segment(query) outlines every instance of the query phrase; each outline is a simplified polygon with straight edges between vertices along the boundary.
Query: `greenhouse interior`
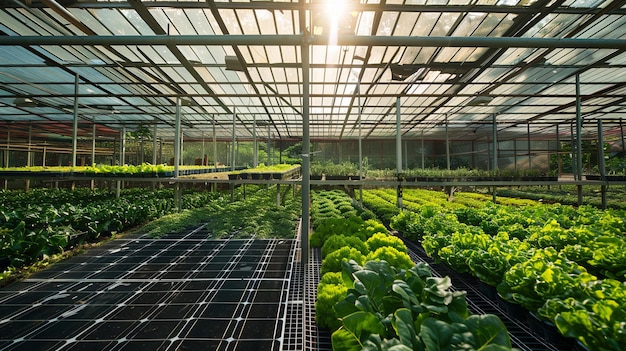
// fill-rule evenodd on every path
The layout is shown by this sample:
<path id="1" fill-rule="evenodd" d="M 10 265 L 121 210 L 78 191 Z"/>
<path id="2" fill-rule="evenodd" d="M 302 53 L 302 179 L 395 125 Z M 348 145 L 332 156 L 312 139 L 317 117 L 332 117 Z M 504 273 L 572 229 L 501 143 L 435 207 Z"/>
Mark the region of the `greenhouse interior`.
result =
<path id="1" fill-rule="evenodd" d="M 626 350 L 626 15 L 626 0 L 591 0 L 0 0 L 0 350 L 273 350 L 453 350 L 606 351 Z"/>

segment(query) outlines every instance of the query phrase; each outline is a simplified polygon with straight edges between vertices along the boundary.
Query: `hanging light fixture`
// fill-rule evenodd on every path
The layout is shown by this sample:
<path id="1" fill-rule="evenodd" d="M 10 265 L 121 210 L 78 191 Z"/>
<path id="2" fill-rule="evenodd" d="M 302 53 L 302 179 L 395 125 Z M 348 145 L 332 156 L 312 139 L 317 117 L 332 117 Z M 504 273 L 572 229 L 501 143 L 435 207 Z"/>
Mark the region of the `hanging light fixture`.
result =
<path id="1" fill-rule="evenodd" d="M 16 107 L 36 107 L 40 105 L 35 101 L 30 98 L 26 97 L 16 97 L 13 102 Z"/>
<path id="2" fill-rule="evenodd" d="M 471 106 L 479 106 L 486 105 L 492 101 L 493 100 L 493 96 L 485 95 L 480 95 L 482 96 L 477 96 L 473 99 L 466 105 Z"/>

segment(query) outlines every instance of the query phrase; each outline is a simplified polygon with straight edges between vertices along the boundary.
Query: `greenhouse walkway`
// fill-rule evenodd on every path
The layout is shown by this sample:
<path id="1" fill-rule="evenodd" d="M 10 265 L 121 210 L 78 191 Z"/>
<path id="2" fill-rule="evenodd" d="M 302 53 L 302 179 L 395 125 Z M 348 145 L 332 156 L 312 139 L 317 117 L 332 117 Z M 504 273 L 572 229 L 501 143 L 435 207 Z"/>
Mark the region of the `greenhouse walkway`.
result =
<path id="1" fill-rule="evenodd" d="M 299 274 L 299 264 L 295 264 L 297 240 L 212 239 L 207 231 L 199 228 L 158 239 L 139 237 L 117 239 L 33 275 L 28 279 L 0 289 L 0 350 L 136 350 L 301 350 L 301 328 L 302 300 L 300 286 L 290 287 L 292 274 Z"/>

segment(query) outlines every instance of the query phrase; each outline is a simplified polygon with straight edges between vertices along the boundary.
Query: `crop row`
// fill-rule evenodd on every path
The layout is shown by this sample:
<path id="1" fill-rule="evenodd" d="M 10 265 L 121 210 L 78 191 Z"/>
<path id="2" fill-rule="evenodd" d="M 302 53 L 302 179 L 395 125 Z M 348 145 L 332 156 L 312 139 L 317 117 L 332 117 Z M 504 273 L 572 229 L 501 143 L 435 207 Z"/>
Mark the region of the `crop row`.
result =
<path id="1" fill-rule="evenodd" d="M 287 179 L 291 178 L 299 173 L 301 166 L 299 165 L 284 164 L 268 165 L 261 164 L 258 166 L 253 168 L 249 168 L 237 171 L 233 171 L 228 174 L 230 180 L 241 179 L 281 179 Z"/>
<path id="2" fill-rule="evenodd" d="M 0 211 L 0 256 L 8 260 L 7 265 L 17 268 L 31 263 L 48 255 L 61 252 L 69 246 L 79 241 L 92 240 L 104 235 L 120 232 L 173 211 L 175 207 L 172 189 L 148 191 L 144 189 L 134 189 L 122 190 L 119 199 L 115 193 L 99 190 L 77 189 L 73 191 L 57 189 L 35 189 L 29 192 L 15 191 L 0 191 L 0 200 L 3 205 Z M 202 206 L 210 201 L 224 201 L 219 193 L 193 191 L 182 195 L 181 202 L 183 208 L 192 208 Z"/>
<path id="3" fill-rule="evenodd" d="M 626 275 L 626 216 L 624 211 L 604 211 L 588 206 L 573 207 L 569 206 L 538 204 L 517 207 L 496 205 L 487 201 L 474 207 L 438 202 L 439 193 L 425 194 L 422 189 L 420 194 L 423 204 L 401 212 L 391 219 L 391 226 L 406 237 L 421 243 L 428 255 L 447 264 L 459 272 L 472 274 L 483 282 L 497 287 L 497 292 L 502 299 L 519 304 L 545 321 L 555 324 L 563 335 L 575 338 L 588 348 L 595 350 L 622 350 L 626 342 L 626 306 L 626 287 L 624 283 Z M 378 202 L 384 209 L 390 202 L 375 192 L 369 195 L 377 199 L 367 202 L 375 213 Z"/>
<path id="4" fill-rule="evenodd" d="M 280 204 L 276 202 L 276 186 L 270 187 L 258 186 L 257 191 L 248 191 L 246 197 L 234 202 L 213 204 L 206 228 L 215 237 L 234 236 L 238 237 L 273 238 L 294 238 L 297 221 L 301 214 L 300 193 L 294 192 L 288 187 L 281 187 Z M 248 189 L 255 187 L 248 185 Z"/>
<path id="5" fill-rule="evenodd" d="M 337 191 L 321 191 L 312 194 L 312 214 L 314 222 L 314 232 L 311 238 L 311 246 L 321 248 L 323 258 L 321 269 L 322 276 L 318 288 L 316 307 L 316 320 L 319 325 L 331 329 L 333 350 L 419 350 L 476 349 L 510 350 L 511 346 L 508 332 L 498 317 L 491 315 L 470 315 L 464 292 L 453 291 L 449 277 L 434 277 L 426 264 L 414 264 L 408 255 L 406 246 L 399 238 L 389 235 L 385 226 L 377 220 L 369 218 L 369 213 L 361 209 L 344 193 Z"/>
<path id="6" fill-rule="evenodd" d="M 40 166 L 0 168 L 0 176 L 4 175 L 19 176 L 109 176 L 121 176 L 126 177 L 130 176 L 171 177 L 175 169 L 174 166 L 163 164 L 154 165 L 147 163 L 143 163 L 140 165 L 117 165 L 95 164 L 91 166 L 78 166 L 74 167 L 66 166 Z M 189 165 L 181 165 L 179 168 L 179 175 L 186 175 L 197 174 L 221 171 L 226 171 L 229 169 L 224 167 L 216 168 L 211 166 Z"/>

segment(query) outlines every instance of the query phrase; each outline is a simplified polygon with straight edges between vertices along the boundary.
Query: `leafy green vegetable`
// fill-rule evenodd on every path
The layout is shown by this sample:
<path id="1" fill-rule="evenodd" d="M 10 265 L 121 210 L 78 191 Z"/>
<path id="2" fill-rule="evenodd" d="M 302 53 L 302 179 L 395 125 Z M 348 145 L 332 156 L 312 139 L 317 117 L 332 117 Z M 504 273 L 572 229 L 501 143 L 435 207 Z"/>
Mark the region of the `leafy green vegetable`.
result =
<path id="1" fill-rule="evenodd" d="M 369 249 L 366 244 L 360 238 L 353 236 L 337 235 L 333 235 L 327 238 L 322 247 L 321 253 L 323 258 L 329 254 L 343 247 L 351 247 L 356 249 L 363 254 L 366 255 L 369 253 Z"/>
<path id="2" fill-rule="evenodd" d="M 395 247 L 387 246 L 383 246 L 370 253 L 366 256 L 365 261 L 382 260 L 387 262 L 398 269 L 407 269 L 411 268 L 414 264 L 411 259 L 409 255 L 405 252 L 399 251 Z"/>
<path id="3" fill-rule="evenodd" d="M 317 299 L 315 305 L 316 314 L 315 316 L 317 324 L 322 327 L 326 327 L 332 330 L 338 329 L 341 325 L 341 323 L 333 309 L 333 307 L 336 303 L 345 298 L 348 289 L 343 283 L 340 272 L 330 272 L 323 275 L 318 287 L 317 294 Z"/>
<path id="4" fill-rule="evenodd" d="M 342 248 L 331 253 L 326 256 L 322 263 L 321 270 L 321 274 L 324 274 L 328 272 L 341 272 L 342 268 L 342 262 L 345 261 L 354 260 L 359 263 L 364 262 L 365 256 L 355 248 L 347 247 L 342 247 Z"/>
<path id="5" fill-rule="evenodd" d="M 405 244 L 400 238 L 389 235 L 386 231 L 373 234 L 366 242 L 367 246 L 368 246 L 370 251 L 375 251 L 382 247 L 391 247 L 396 249 L 397 251 L 407 253 L 408 251 Z"/>

